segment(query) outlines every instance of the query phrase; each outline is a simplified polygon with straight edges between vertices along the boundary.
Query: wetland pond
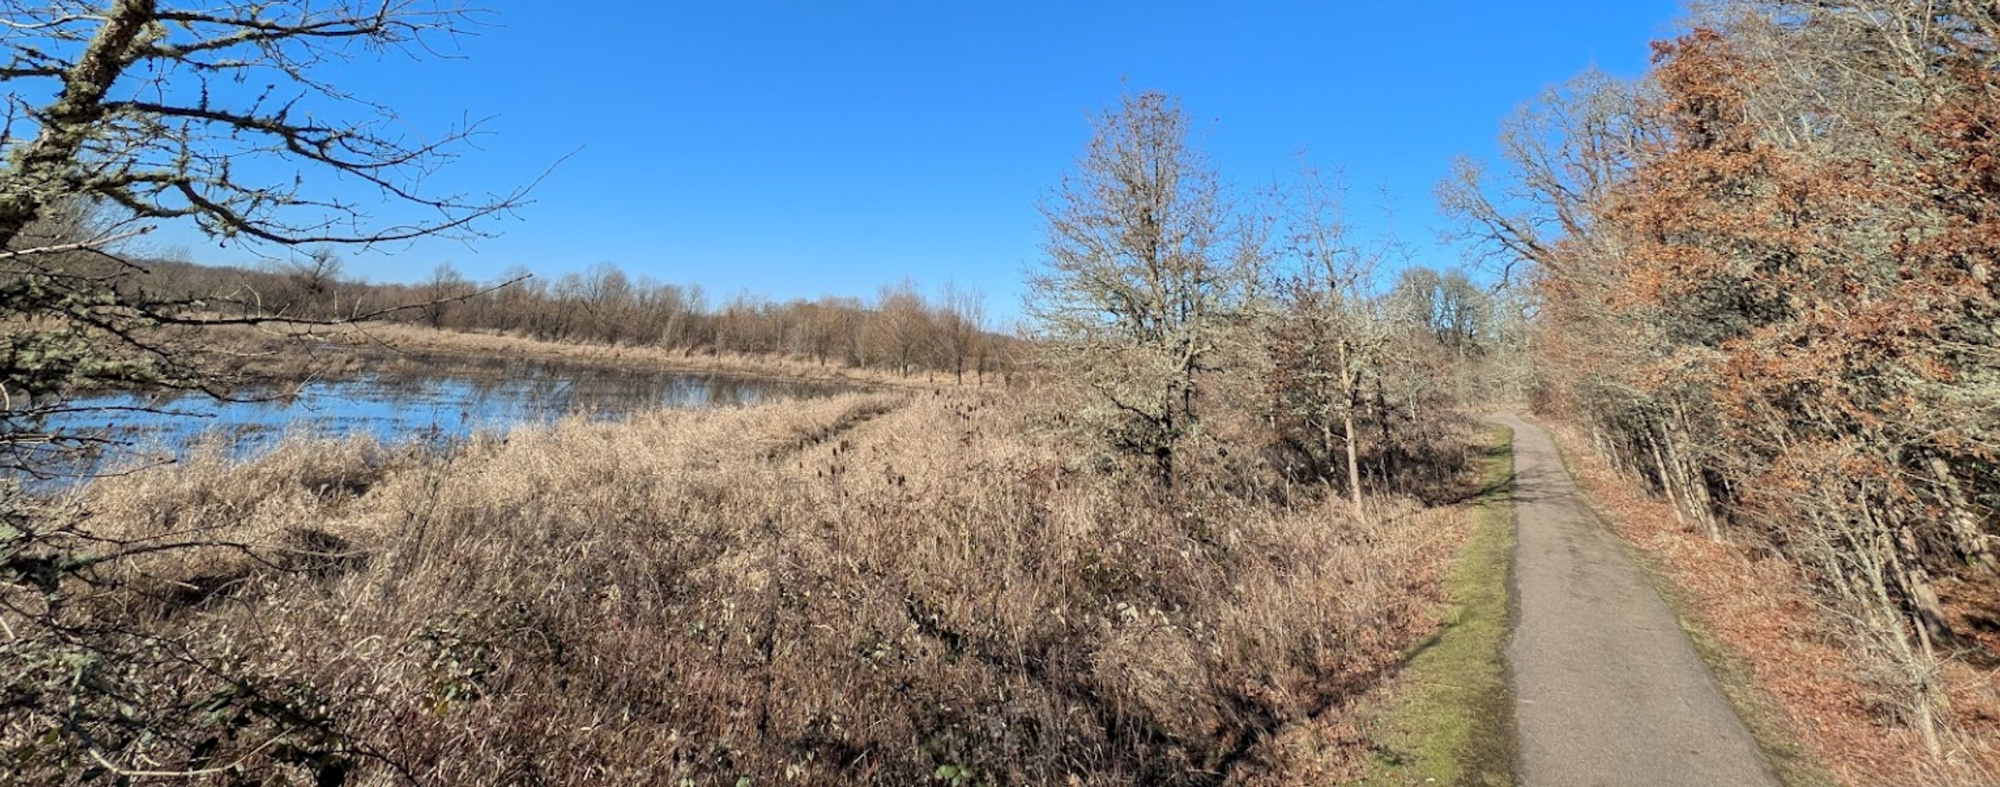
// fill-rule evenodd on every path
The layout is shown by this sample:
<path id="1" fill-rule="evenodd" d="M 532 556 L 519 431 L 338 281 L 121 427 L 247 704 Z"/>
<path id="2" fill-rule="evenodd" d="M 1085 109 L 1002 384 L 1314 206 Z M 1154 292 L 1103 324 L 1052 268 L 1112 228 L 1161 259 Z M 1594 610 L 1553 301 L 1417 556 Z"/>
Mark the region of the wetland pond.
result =
<path id="1" fill-rule="evenodd" d="M 502 432 L 522 424 L 544 424 L 578 414 L 606 421 L 646 409 L 739 406 L 831 395 L 853 389 L 835 384 L 786 381 L 704 373 L 622 369 L 547 362 L 449 359 L 409 356 L 379 371 L 352 377 L 311 381 L 291 391 L 245 391 L 234 401 L 218 401 L 202 395 L 170 396 L 122 393 L 78 397 L 71 403 L 77 411 L 52 418 L 46 427 L 66 433 L 101 435 L 117 444 L 99 457 L 65 469 L 63 476 L 82 476 L 132 465 L 156 464 L 181 455 L 201 440 L 222 439 L 236 457 L 255 457 L 292 432 L 340 437 L 367 433 L 386 445 L 425 441 L 447 443 L 481 432 Z M 31 483 L 45 491 L 75 482 L 71 479 Z"/>

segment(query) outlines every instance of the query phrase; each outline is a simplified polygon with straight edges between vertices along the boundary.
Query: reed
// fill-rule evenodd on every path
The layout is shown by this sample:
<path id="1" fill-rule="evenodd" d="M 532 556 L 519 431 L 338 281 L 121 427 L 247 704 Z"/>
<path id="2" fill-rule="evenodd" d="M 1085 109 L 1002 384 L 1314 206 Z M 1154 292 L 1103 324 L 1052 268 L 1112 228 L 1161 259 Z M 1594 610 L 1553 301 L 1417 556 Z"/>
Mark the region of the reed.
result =
<path id="1" fill-rule="evenodd" d="M 218 663 L 270 691 L 311 698 L 315 722 L 355 782 L 806 784 L 1296 784 L 1348 778 L 1367 753 L 1355 708 L 1434 625 L 1444 563 L 1467 531 L 1467 510 L 1377 499 L 1363 522 L 1342 501 L 1285 491 L 1239 494 L 1243 479 L 1197 476 L 1168 493 L 1134 474 L 1079 464 L 1029 407 L 990 391 L 855 394 L 762 407 L 641 413 L 614 424 L 577 419 L 476 438 L 448 449 L 295 436 L 253 463 L 234 463 L 217 447 L 170 468 L 97 481 L 75 501 L 93 536 L 125 543 L 211 542 L 125 561 L 102 578 L 101 610 L 187 650 L 152 679 L 185 696 L 214 689 Z M 281 773 L 303 740 L 295 730 L 227 741 L 203 756 L 246 773 Z M 37 730 L 9 725 L 7 745 Z"/>

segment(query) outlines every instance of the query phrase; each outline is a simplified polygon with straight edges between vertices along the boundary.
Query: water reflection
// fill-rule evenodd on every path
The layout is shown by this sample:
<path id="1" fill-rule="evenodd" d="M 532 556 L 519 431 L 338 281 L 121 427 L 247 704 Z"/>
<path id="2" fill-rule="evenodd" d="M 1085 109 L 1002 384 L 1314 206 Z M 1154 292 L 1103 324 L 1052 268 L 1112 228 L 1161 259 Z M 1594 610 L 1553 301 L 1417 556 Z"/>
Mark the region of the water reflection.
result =
<path id="1" fill-rule="evenodd" d="M 160 459 L 159 453 L 177 454 L 203 436 L 219 434 L 232 440 L 239 455 L 252 455 L 266 449 L 288 431 L 305 430 L 338 436 L 366 433 L 386 443 L 463 438 L 477 431 L 503 431 L 519 424 L 544 423 L 580 412 L 605 420 L 643 409 L 736 406 L 829 395 L 841 389 L 830 385 L 701 374 L 642 372 L 542 363 L 444 363 L 417 359 L 390 371 L 349 379 L 311 382 L 292 392 L 248 392 L 247 401 L 217 402 L 204 397 L 116 394 L 82 398 L 72 403 L 79 408 L 106 408 L 52 418 L 47 427 L 71 434 L 97 433 L 121 443 L 156 447 L 143 452 Z"/>

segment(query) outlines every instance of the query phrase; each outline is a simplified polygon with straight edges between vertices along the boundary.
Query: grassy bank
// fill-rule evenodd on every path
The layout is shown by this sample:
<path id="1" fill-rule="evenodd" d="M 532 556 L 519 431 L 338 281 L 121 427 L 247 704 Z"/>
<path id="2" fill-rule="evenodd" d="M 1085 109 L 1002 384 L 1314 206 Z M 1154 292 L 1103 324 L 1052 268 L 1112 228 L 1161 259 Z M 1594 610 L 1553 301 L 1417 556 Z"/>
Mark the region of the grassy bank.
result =
<path id="1" fill-rule="evenodd" d="M 1364 783 L 1371 785 L 1464 785 L 1484 787 L 1514 784 L 1511 698 L 1503 668 L 1504 649 L 1510 627 L 1509 582 L 1514 538 L 1511 431 L 1501 426 L 1489 426 L 1482 493 L 1472 512 L 1474 528 L 1445 583 L 1451 601 L 1439 630 L 1419 646 L 1397 680 L 1398 695 L 1376 723 L 1376 753 Z"/>
<path id="2" fill-rule="evenodd" d="M 653 412 L 617 424 L 574 420 L 443 450 L 295 439 L 248 466 L 208 451 L 177 467 L 99 481 L 76 503 L 89 537 L 136 545 L 208 542 L 108 565 L 65 601 L 78 617 L 158 658 L 137 671 L 102 663 L 99 684 L 146 693 L 135 705 L 111 693 L 9 720 L 3 737 L 16 777 L 53 782 L 92 766 L 93 753 L 57 743 L 76 717 L 110 725 L 130 708 L 166 734 L 118 743 L 165 765 L 207 764 L 211 780 L 334 769 L 360 783 L 922 783 L 1112 784 L 1316 784 L 1355 778 L 1369 746 L 1354 708 L 1434 625 L 1448 557 L 1463 536 L 1464 510 L 1382 500 L 1362 523 L 1341 503 L 1256 485 L 1221 467 L 1168 493 L 1075 460 L 1026 408 L 986 392 L 860 394 L 759 408 Z M 15 677 L 17 686 L 65 687 L 73 666 L 57 657 Z"/>
<path id="3" fill-rule="evenodd" d="M 287 381 L 426 368 L 441 362 L 489 365 L 497 360 L 574 364 L 633 371 L 718 375 L 897 389 L 924 389 L 959 386 L 954 375 L 921 371 L 905 376 L 881 369 L 820 363 L 788 356 L 693 352 L 665 347 L 541 341 L 511 334 L 441 330 L 408 324 L 370 323 L 338 326 L 239 328 L 209 331 L 205 336 L 219 364 L 263 377 Z M 968 372 L 964 386 L 1002 385 L 1003 376 L 990 372 L 983 377 Z"/>

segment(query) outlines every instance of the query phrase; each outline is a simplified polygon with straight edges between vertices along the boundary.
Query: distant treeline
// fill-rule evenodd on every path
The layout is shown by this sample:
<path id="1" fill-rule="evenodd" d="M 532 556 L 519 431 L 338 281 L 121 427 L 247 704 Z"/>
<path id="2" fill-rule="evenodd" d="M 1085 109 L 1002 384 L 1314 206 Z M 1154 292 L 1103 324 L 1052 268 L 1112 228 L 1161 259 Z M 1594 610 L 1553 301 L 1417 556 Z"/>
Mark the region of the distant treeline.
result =
<path id="1" fill-rule="evenodd" d="M 1011 338 L 990 331 L 982 293 L 948 285 L 929 295 L 908 280 L 881 288 L 873 299 L 829 296 L 780 302 L 745 293 L 713 305 L 701 287 L 634 278 L 609 263 L 550 279 L 518 267 L 492 282 L 475 282 L 444 263 L 417 283 L 373 283 L 345 276 L 338 256 L 316 253 L 297 260 L 254 269 L 161 260 L 144 263 L 144 273 L 128 279 L 126 286 L 143 290 L 148 298 L 199 302 L 213 312 L 249 315 L 279 315 L 307 320 L 341 320 L 370 317 L 449 330 L 505 332 L 545 341 L 660 346 L 692 353 L 734 353 L 790 356 L 822 364 L 883 369 L 902 374 L 941 373 L 981 380 L 1012 365 Z"/>

